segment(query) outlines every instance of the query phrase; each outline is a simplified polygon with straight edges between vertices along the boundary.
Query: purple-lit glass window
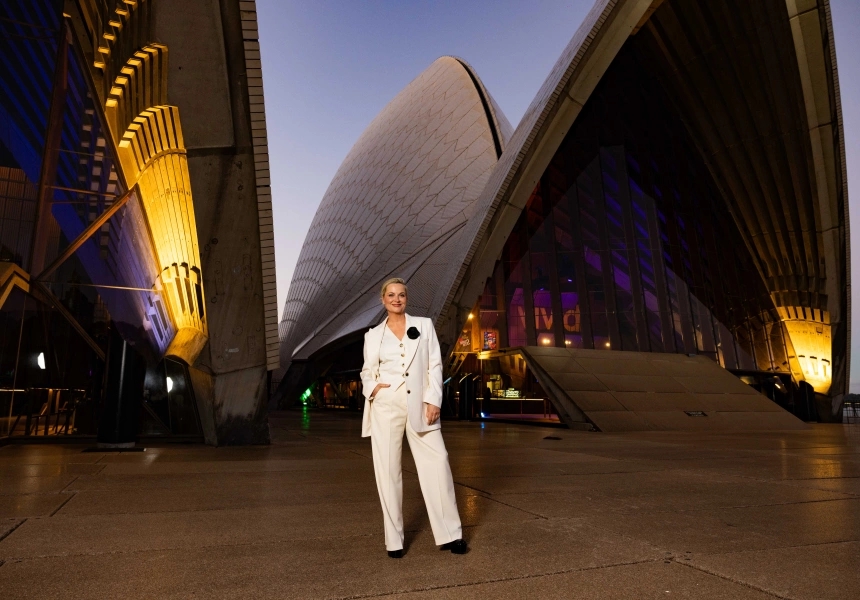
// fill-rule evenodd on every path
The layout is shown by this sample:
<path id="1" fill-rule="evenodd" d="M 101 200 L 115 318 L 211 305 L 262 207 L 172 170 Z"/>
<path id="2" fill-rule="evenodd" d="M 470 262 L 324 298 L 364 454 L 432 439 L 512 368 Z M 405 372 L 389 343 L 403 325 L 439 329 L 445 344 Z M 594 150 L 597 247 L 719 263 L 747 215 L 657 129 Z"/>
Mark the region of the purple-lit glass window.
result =
<path id="1" fill-rule="evenodd" d="M 535 330 L 539 336 L 543 334 L 552 334 L 554 317 L 552 309 L 552 299 L 550 291 L 546 290 L 537 290 L 533 292 L 534 306 L 534 322 Z"/>
<path id="2" fill-rule="evenodd" d="M 523 346 L 527 345 L 525 312 L 523 300 L 523 291 L 521 287 L 515 289 L 508 306 L 508 335 L 509 343 L 510 347 Z"/>
<path id="3" fill-rule="evenodd" d="M 553 216 L 555 227 L 555 243 L 557 252 L 571 252 L 575 249 L 572 235 L 573 229 L 573 224 L 567 208 L 569 201 L 567 197 L 563 197 L 558 205 L 554 207 Z"/>
<path id="4" fill-rule="evenodd" d="M 561 291 L 561 301 L 563 316 L 563 324 L 566 347 L 579 348 L 583 348 L 582 331 L 582 312 L 579 303 L 579 298 L 577 292 L 569 292 Z"/>
<path id="5" fill-rule="evenodd" d="M 548 253 L 540 252 L 530 254 L 531 270 L 531 285 L 532 289 L 535 294 L 542 291 L 548 291 L 550 288 L 550 278 L 553 274 L 550 267 L 550 259 Z"/>
<path id="6" fill-rule="evenodd" d="M 499 265 L 493 274 L 504 281 L 489 286 L 480 306 L 487 311 L 502 309 L 496 290 L 504 289 L 505 318 L 498 314 L 497 323 L 507 323 L 508 346 L 531 344 L 602 349 L 702 353 L 733 369 L 782 368 L 785 345 L 770 299 L 734 221 L 686 129 L 656 79 L 647 75 L 629 47 L 624 48 L 597 87 L 539 179 L 502 251 Z M 481 330 L 493 329 L 482 314 Z"/>

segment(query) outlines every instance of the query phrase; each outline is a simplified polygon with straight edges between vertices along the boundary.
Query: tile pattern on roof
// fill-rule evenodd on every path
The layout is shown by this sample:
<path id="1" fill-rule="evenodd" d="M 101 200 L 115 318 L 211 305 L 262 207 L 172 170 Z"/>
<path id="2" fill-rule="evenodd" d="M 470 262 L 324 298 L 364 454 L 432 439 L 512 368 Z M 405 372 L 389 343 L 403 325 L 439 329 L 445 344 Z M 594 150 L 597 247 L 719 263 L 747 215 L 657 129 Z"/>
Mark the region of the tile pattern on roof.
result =
<path id="1" fill-rule="evenodd" d="M 304 358 L 327 343 L 376 323 L 381 314 L 377 288 L 389 276 L 401 276 L 410 281 L 410 313 L 435 318 L 448 291 L 443 282 L 452 280 L 460 263 L 450 254 L 449 245 L 464 246 L 458 234 L 474 215 L 474 202 L 486 185 L 497 159 L 491 127 L 479 93 L 464 63 L 449 56 L 436 60 L 391 101 L 369 125 L 341 165 L 320 204 L 301 251 L 280 324 L 281 364 L 285 369 L 293 358 Z M 511 127 L 485 90 L 501 139 L 507 139 Z"/>

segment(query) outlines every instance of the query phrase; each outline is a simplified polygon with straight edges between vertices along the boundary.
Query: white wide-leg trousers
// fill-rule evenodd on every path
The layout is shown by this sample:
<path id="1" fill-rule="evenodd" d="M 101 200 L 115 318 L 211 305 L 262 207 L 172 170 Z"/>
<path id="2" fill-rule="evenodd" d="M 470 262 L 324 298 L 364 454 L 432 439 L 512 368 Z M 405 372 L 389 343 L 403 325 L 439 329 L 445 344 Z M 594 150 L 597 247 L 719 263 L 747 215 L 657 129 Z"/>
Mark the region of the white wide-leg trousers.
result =
<path id="1" fill-rule="evenodd" d="M 402 549 L 404 541 L 402 501 L 402 472 L 401 463 L 404 431 L 413 456 L 436 544 L 441 545 L 462 538 L 462 529 L 455 498 L 454 485 L 448 457 L 440 429 L 418 434 L 408 422 L 406 385 L 401 385 L 396 391 L 385 387 L 379 391 L 370 408 L 371 440 L 375 476 L 383 513 L 386 549 L 390 551 Z"/>

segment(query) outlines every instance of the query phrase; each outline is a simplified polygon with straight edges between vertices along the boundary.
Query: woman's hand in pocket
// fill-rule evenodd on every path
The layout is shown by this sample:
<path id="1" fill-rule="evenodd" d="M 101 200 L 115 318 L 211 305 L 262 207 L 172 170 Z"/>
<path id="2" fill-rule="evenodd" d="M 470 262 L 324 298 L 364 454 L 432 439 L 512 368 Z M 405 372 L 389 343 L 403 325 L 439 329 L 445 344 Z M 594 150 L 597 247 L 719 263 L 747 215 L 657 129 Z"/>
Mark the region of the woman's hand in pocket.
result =
<path id="1" fill-rule="evenodd" d="M 370 397 L 371 400 L 374 399 L 380 390 L 381 389 L 390 387 L 390 384 L 380 383 L 378 384 L 377 384 L 372 393 Z"/>
<path id="2" fill-rule="evenodd" d="M 427 424 L 431 425 L 438 421 L 440 417 L 440 408 L 434 405 L 428 403 L 424 403 L 425 411 L 425 416 Z"/>

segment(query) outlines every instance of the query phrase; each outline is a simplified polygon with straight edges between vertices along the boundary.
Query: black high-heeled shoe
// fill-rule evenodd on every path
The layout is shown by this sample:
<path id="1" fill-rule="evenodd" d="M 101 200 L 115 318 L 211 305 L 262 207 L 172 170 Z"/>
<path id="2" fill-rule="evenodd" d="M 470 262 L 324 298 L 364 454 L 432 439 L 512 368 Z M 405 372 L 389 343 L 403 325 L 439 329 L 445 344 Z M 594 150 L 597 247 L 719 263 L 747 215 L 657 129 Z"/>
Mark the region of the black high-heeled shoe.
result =
<path id="1" fill-rule="evenodd" d="M 450 550 L 454 554 L 466 554 L 469 550 L 468 546 L 465 540 L 459 539 L 443 544 L 440 548 L 440 550 Z"/>
<path id="2" fill-rule="evenodd" d="M 404 550 L 400 549 L 399 550 L 389 551 L 387 551 L 389 558 L 399 559 L 403 557 L 403 551 Z"/>

